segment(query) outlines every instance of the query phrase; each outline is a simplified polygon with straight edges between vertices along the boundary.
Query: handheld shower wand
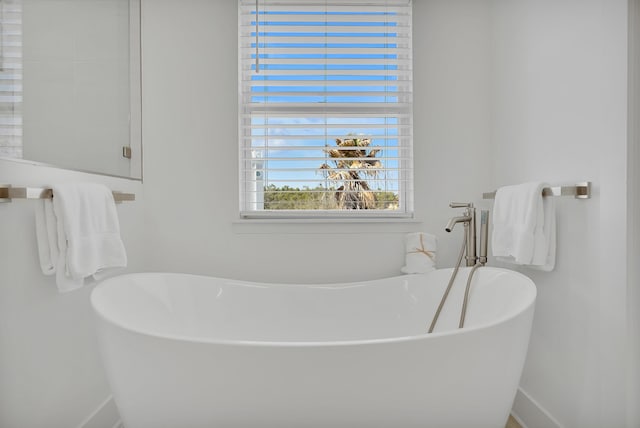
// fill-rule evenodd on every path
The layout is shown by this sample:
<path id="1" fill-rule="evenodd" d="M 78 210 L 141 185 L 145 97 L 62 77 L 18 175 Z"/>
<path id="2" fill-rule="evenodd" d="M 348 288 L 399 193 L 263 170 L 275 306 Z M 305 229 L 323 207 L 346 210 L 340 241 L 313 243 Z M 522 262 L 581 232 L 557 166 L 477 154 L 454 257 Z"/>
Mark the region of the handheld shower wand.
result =
<path id="1" fill-rule="evenodd" d="M 479 248 L 478 263 L 485 265 L 487 262 L 488 235 L 489 211 L 487 210 L 482 210 L 481 213 L 480 227 Z"/>

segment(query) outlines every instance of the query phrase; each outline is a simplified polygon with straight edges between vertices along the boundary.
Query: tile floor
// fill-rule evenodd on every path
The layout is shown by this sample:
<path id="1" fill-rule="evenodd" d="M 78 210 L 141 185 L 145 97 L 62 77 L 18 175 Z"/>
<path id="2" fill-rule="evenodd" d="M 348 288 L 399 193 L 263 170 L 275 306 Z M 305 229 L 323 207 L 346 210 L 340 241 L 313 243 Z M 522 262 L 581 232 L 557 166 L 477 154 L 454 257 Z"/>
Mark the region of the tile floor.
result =
<path id="1" fill-rule="evenodd" d="M 512 417 L 514 416 L 509 416 L 509 418 L 508 420 L 505 428 L 522 428 L 522 426 Z"/>

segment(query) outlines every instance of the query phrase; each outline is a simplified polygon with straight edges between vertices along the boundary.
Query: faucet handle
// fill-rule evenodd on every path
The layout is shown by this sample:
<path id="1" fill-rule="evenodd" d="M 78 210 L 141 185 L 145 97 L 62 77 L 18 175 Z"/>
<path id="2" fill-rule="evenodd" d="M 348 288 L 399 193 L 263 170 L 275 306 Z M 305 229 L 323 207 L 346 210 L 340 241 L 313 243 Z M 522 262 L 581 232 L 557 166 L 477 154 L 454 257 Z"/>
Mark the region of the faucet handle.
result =
<path id="1" fill-rule="evenodd" d="M 473 207 L 473 203 L 466 203 L 452 202 L 449 204 L 450 208 L 471 208 Z"/>

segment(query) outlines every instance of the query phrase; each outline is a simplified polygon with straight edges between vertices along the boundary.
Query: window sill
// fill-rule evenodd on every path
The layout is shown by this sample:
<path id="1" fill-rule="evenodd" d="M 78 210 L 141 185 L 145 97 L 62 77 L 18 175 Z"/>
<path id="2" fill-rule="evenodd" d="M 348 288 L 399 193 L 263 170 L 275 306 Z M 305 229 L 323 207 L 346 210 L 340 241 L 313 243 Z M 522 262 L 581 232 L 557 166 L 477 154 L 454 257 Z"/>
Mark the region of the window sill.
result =
<path id="1" fill-rule="evenodd" d="M 388 217 L 384 218 L 379 217 L 369 218 L 319 218 L 243 218 L 232 222 L 233 232 L 240 234 L 250 234 L 254 233 L 265 234 L 289 233 L 302 234 L 351 234 L 374 233 L 404 233 L 415 232 L 417 228 L 424 221 L 413 218 L 405 218 L 401 217 L 393 218 Z"/>

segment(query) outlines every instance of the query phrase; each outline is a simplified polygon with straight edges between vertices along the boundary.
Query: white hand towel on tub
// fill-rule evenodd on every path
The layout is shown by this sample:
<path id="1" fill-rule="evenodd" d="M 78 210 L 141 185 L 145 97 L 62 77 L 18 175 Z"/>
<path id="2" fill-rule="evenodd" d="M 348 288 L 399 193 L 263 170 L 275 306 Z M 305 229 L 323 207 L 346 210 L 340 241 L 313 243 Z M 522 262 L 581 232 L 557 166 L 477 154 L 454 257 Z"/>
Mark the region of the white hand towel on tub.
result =
<path id="1" fill-rule="evenodd" d="M 555 263 L 555 212 L 554 203 L 551 198 L 543 198 L 542 191 L 548 184 L 539 182 L 531 182 L 518 185 L 502 187 L 496 193 L 493 216 L 492 251 L 498 260 L 522 265 L 536 266 L 541 269 L 552 270 Z"/>
<path id="2" fill-rule="evenodd" d="M 418 273 L 426 273 L 435 270 L 437 238 L 433 235 L 421 232 L 410 233 L 405 236 L 405 247 L 406 251 L 405 258 L 405 266 L 401 267 L 401 272 L 409 274 Z"/>
<path id="3" fill-rule="evenodd" d="M 57 222 L 57 243 L 59 252 L 56 267 L 56 281 L 60 292 L 69 291 L 82 286 L 86 277 L 92 276 L 96 277 L 107 270 L 126 266 L 127 262 L 126 252 L 120 236 L 119 223 L 112 192 L 104 185 L 89 183 L 72 183 L 53 186 L 53 209 Z"/>

